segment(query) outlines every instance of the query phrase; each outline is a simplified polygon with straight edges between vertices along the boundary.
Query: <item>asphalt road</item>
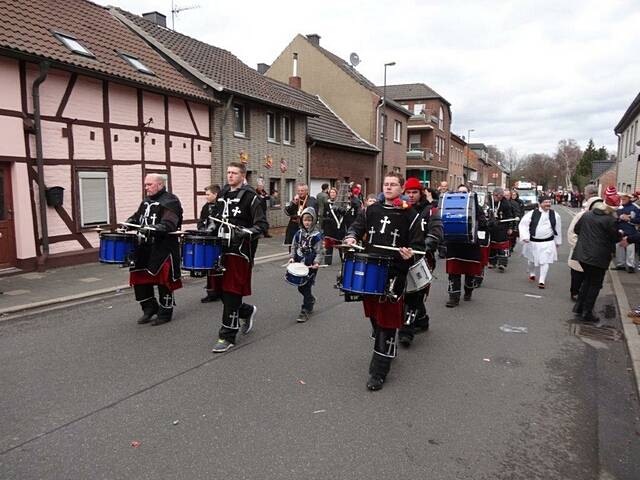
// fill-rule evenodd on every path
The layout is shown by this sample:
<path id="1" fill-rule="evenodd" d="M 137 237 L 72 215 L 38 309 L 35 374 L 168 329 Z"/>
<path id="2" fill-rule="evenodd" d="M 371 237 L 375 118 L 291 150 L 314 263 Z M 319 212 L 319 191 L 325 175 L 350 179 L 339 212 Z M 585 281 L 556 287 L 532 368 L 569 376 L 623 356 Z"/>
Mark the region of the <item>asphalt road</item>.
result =
<path id="1" fill-rule="evenodd" d="M 539 290 L 527 280 L 518 247 L 506 274 L 489 271 L 483 287 L 456 309 L 446 309 L 446 276 L 440 261 L 428 305 L 433 327 L 408 350 L 401 349 L 382 392 L 368 392 L 365 387 L 372 346 L 360 303 L 345 303 L 332 286 L 338 267 L 321 270 L 316 287 L 317 311 L 306 325 L 295 322 L 301 299 L 295 288 L 283 282 L 281 261 L 255 266 L 252 302 L 259 307 L 255 329 L 226 355 L 210 354 L 220 320 L 222 304 L 201 304 L 202 289 L 194 284 L 178 292 L 174 322 L 158 327 L 136 325 L 139 310 L 130 294 L 0 325 L 0 479 L 328 479 L 558 479 L 639 478 L 638 408 L 623 342 L 584 341 L 572 333 L 566 257 L 568 250 L 563 246 L 560 261 L 551 267 L 547 290 Z M 505 333 L 498 328 L 504 324 L 528 327 L 528 334 Z M 611 300 L 605 289 L 600 306 Z M 570 219 L 563 213 L 565 229 Z"/>

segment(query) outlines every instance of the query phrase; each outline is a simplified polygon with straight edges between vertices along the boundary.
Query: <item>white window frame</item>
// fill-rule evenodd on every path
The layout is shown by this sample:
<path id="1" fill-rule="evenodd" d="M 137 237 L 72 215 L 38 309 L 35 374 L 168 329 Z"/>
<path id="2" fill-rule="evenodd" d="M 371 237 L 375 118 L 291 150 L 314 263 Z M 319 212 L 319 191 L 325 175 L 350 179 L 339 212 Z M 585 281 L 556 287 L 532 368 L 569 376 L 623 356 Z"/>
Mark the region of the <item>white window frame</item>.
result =
<path id="1" fill-rule="evenodd" d="M 95 55 L 87 48 L 74 37 L 70 35 L 57 32 L 53 32 L 54 36 L 67 48 L 74 53 L 91 58 L 95 58 Z"/>
<path id="2" fill-rule="evenodd" d="M 108 172 L 104 171 L 84 171 L 81 170 L 77 171 L 79 200 L 80 220 L 80 228 L 89 228 L 98 225 L 106 225 L 110 224 L 109 193 L 108 178 L 109 180 Z M 85 225 L 84 214 L 83 191 L 82 184 L 84 179 L 103 179 L 105 186 L 105 200 L 106 218 L 105 222 L 101 222 L 97 223 L 93 222 Z"/>
<path id="3" fill-rule="evenodd" d="M 411 133 L 413 134 L 409 134 L 409 150 L 418 150 L 422 149 L 422 142 L 421 135 L 418 133 Z M 415 139 L 417 136 L 418 140 L 417 142 L 412 141 L 412 137 Z"/>
<path id="4" fill-rule="evenodd" d="M 134 68 L 141 73 L 149 75 L 155 76 L 154 71 L 149 68 L 138 58 L 128 54 L 124 53 L 120 53 L 121 57 Z"/>
<path id="5" fill-rule="evenodd" d="M 277 141 L 276 113 L 272 112 L 266 112 L 266 125 L 267 141 L 269 142 L 276 143 Z M 270 130 L 273 130 L 273 136 L 271 136 Z"/>
<path id="6" fill-rule="evenodd" d="M 444 111 L 442 107 L 443 106 L 440 106 L 439 111 L 438 121 L 438 125 L 439 129 L 444 131 Z"/>
<path id="7" fill-rule="evenodd" d="M 234 135 L 240 137 L 246 137 L 246 106 L 242 104 L 235 103 L 233 106 L 233 113 L 234 111 L 233 121 Z M 237 116 L 236 117 L 236 112 L 241 112 L 242 118 L 241 116 L 242 122 L 242 130 L 237 130 L 236 128 L 237 124 L 236 120 Z"/>
<path id="8" fill-rule="evenodd" d="M 425 104 L 421 103 L 415 103 L 413 107 L 413 114 L 416 115 L 421 115 L 422 113 L 425 109 Z"/>
<path id="9" fill-rule="evenodd" d="M 402 124 L 400 121 L 396 120 L 394 122 L 394 142 L 399 143 L 401 143 L 402 135 Z"/>
<path id="10" fill-rule="evenodd" d="M 285 193 L 286 197 L 284 201 L 288 203 L 292 201 L 296 194 L 296 181 L 293 179 L 285 179 Z"/>
<path id="11" fill-rule="evenodd" d="M 282 143 L 286 145 L 292 145 L 292 121 L 291 117 L 287 115 L 282 115 Z"/>

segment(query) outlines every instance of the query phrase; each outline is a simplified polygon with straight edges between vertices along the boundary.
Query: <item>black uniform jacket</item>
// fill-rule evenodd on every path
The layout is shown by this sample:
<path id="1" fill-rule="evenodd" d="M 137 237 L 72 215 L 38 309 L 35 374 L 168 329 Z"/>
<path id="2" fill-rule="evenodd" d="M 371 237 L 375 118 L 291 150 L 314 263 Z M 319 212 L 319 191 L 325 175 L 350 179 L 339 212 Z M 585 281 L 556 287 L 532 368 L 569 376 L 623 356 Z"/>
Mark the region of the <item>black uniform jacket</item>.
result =
<path id="1" fill-rule="evenodd" d="M 151 231 L 140 230 L 144 237 L 135 249 L 133 256 L 133 264 L 129 270 L 134 271 L 146 270 L 153 275 L 157 274 L 167 258 L 171 258 L 172 270 L 171 274 L 173 281 L 181 277 L 179 235 L 169 235 L 169 233 L 179 230 L 182 224 L 183 212 L 179 199 L 164 188 L 153 196 L 145 197 L 138 209 L 126 222 L 155 228 Z"/>
<path id="2" fill-rule="evenodd" d="M 254 258 L 259 236 L 267 231 L 269 227 L 260 199 L 253 188 L 248 185 L 244 185 L 238 189 L 232 191 L 229 185 L 225 185 L 219 194 L 213 216 L 226 222 L 249 231 L 250 235 L 235 228 L 222 224 L 216 226 L 217 235 L 225 240 L 224 247 L 224 252 L 240 255 L 252 263 Z"/>

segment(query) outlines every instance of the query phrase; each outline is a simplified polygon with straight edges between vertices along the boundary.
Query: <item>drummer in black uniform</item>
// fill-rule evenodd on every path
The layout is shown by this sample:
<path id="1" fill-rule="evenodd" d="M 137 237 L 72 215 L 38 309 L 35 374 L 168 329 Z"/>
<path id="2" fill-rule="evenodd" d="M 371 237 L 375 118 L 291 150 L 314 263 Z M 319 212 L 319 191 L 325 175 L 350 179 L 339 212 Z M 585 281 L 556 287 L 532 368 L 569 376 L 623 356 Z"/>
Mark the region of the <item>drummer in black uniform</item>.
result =
<path id="1" fill-rule="evenodd" d="M 493 268 L 497 265 L 499 271 L 504 272 L 508 264 L 508 258 L 510 254 L 510 236 L 513 232 L 512 228 L 514 224 L 516 215 L 514 211 L 510 200 L 504 198 L 504 189 L 498 187 L 493 190 L 489 210 L 488 226 L 490 234 L 490 238 L 489 268 Z"/>
<path id="2" fill-rule="evenodd" d="M 199 232 L 212 232 L 217 229 L 217 225 L 211 218 L 214 214 L 217 201 L 217 197 L 221 189 L 219 185 L 210 185 L 205 188 L 205 194 L 207 202 L 202 207 L 199 220 L 197 224 L 197 228 Z M 206 287 L 207 295 L 201 299 L 202 303 L 214 302 L 220 299 L 220 293 L 215 291 L 214 288 L 213 274 L 217 272 L 211 270 L 207 272 L 207 282 Z"/>
<path id="3" fill-rule="evenodd" d="M 166 190 L 164 178 L 158 174 L 147 174 L 144 180 L 145 196 L 136 212 L 127 219 L 127 223 L 141 226 L 138 235 L 139 241 L 132 256 L 130 270 L 130 283 L 133 287 L 136 300 L 140 303 L 143 313 L 137 322 L 141 324 L 151 323 L 154 327 L 171 321 L 174 304 L 174 291 L 182 287 L 181 276 L 179 236 L 169 234 L 180 229 L 182 222 L 183 212 L 179 199 L 174 195 Z M 153 286 L 158 286 L 158 299 L 156 299 Z M 156 314 L 156 320 L 151 321 Z"/>
<path id="4" fill-rule="evenodd" d="M 446 269 L 449 279 L 448 287 L 449 299 L 445 305 L 450 308 L 456 307 L 459 303 L 462 290 L 462 275 L 465 275 L 464 284 L 464 300 L 467 301 L 471 300 L 473 291 L 478 285 L 478 280 L 481 276 L 484 268 L 481 253 L 481 248 L 479 243 L 461 242 L 448 241 L 445 235 L 446 253 Z M 482 210 L 478 204 L 477 197 L 474 193 L 476 222 L 480 231 L 486 231 L 486 218 Z M 464 185 L 458 186 L 458 192 L 463 193 L 469 193 L 468 188 Z"/>
<path id="5" fill-rule="evenodd" d="M 393 359 L 396 355 L 396 332 L 404 323 L 403 309 L 404 305 L 403 296 L 407 272 L 414 259 L 413 250 L 424 248 L 424 238 L 419 215 L 409 204 L 400 198 L 404 182 L 403 176 L 396 173 L 389 173 L 385 176 L 383 185 L 384 201 L 371 205 L 360 213 L 347 232 L 344 242 L 349 245 L 356 245 L 357 241 L 362 240 L 367 253 L 372 253 L 393 258 L 389 267 L 388 289 L 386 295 L 364 295 L 363 303 L 365 316 L 369 317 L 373 328 L 374 350 L 369 369 L 369 378 L 367 384 L 368 390 L 378 390 L 382 388 Z M 380 245 L 397 248 L 398 252 L 377 248 L 373 245 Z"/>
<path id="6" fill-rule="evenodd" d="M 222 264 L 224 268 L 223 276 L 214 277 L 214 289 L 221 292 L 223 305 L 222 324 L 219 331 L 219 337 L 213 348 L 212 353 L 222 353 L 234 346 L 238 331 L 245 335 L 252 329 L 257 307 L 242 302 L 242 297 L 251 295 L 251 283 L 252 269 L 259 236 L 268 230 L 268 223 L 255 190 L 245 182 L 246 166 L 238 162 L 231 162 L 227 169 L 227 183 L 218 196 L 214 217 L 221 221 L 217 229 L 218 237 L 224 239 Z"/>
<path id="7" fill-rule="evenodd" d="M 336 188 L 330 188 L 328 192 L 328 198 L 325 204 L 321 221 L 321 227 L 324 237 L 325 254 L 324 261 L 325 265 L 332 265 L 333 249 L 334 245 L 341 243 L 346 233 L 345 220 L 346 209 L 336 202 L 337 196 L 337 192 Z M 342 252 L 338 253 L 342 256 Z"/>
<path id="8" fill-rule="evenodd" d="M 419 178 L 409 177 L 404 184 L 404 190 L 409 202 L 420 215 L 420 226 L 425 236 L 425 250 L 427 254 L 425 259 L 428 267 L 432 272 L 435 268 L 435 253 L 443 239 L 443 227 L 437 203 L 429 202 Z M 409 347 L 415 334 L 429 330 L 429 316 L 426 311 L 425 302 L 430 290 L 429 284 L 419 291 L 405 294 L 405 321 L 398 335 L 400 344 Z"/>

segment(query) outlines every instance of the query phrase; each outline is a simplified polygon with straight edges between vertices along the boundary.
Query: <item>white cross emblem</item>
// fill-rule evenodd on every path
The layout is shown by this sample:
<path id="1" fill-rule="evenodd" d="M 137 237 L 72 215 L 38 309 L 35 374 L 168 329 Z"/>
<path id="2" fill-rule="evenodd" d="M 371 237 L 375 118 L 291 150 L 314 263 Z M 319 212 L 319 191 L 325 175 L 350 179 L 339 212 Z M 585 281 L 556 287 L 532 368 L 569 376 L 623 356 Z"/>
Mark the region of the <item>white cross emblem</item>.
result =
<path id="1" fill-rule="evenodd" d="M 171 294 L 167 294 L 163 297 L 164 303 L 163 307 L 166 308 L 171 308 L 173 305 L 173 297 Z"/>
<path id="2" fill-rule="evenodd" d="M 379 233 L 385 233 L 386 225 L 390 224 L 391 222 L 388 217 L 389 216 L 384 216 L 384 218 L 379 222 L 383 225 L 382 226 Z"/>
<path id="3" fill-rule="evenodd" d="M 232 211 L 232 212 L 234 216 L 234 217 L 238 215 L 240 212 L 241 214 L 241 210 L 236 206 Z"/>
<path id="4" fill-rule="evenodd" d="M 371 243 L 373 242 L 373 236 L 375 232 L 375 230 L 373 226 L 371 226 L 371 228 L 368 233 L 369 233 L 369 237 L 368 242 Z"/>
<path id="5" fill-rule="evenodd" d="M 425 231 L 425 227 L 427 224 L 427 223 L 424 218 L 421 221 L 421 228 L 423 232 Z"/>
<path id="6" fill-rule="evenodd" d="M 389 356 L 394 356 L 395 352 L 395 338 L 389 338 L 385 343 L 387 344 L 388 348 L 386 354 Z"/>
<path id="7" fill-rule="evenodd" d="M 231 321 L 231 323 L 230 328 L 235 329 L 239 328 L 239 315 L 237 311 L 234 311 L 229 317 Z"/>
<path id="8" fill-rule="evenodd" d="M 392 246 L 395 247 L 396 247 L 397 236 L 398 237 L 401 235 L 398 233 L 398 229 L 396 228 L 391 234 L 392 238 L 393 236 Z"/>

